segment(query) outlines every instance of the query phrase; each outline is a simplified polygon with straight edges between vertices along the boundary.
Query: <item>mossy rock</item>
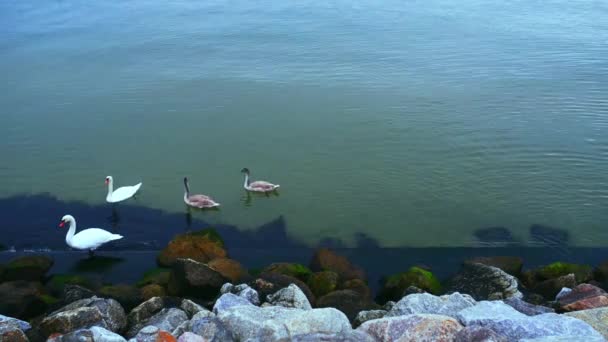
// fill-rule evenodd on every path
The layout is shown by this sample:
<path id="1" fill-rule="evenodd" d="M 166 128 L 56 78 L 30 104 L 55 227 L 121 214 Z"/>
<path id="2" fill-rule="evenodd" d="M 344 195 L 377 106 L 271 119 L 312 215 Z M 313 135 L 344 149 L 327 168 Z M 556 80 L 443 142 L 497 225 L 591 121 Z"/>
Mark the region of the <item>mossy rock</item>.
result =
<path id="1" fill-rule="evenodd" d="M 223 276 L 228 279 L 233 283 L 237 284 L 249 277 L 248 271 L 237 261 L 232 259 L 226 258 L 217 258 L 210 261 L 207 265 L 214 270 L 218 272 Z"/>
<path id="2" fill-rule="evenodd" d="M 63 290 L 65 286 L 69 284 L 74 285 L 78 285 L 88 289 L 94 289 L 96 286 L 94 282 L 87 278 L 81 275 L 67 274 L 55 274 L 46 282 L 46 287 L 51 294 L 59 296 L 63 294 Z"/>
<path id="3" fill-rule="evenodd" d="M 104 286 L 99 289 L 98 293 L 100 297 L 109 298 L 115 299 L 117 301 L 128 311 L 136 306 L 141 302 L 142 298 L 140 289 L 131 285 L 121 284 L 116 285 L 112 285 Z"/>
<path id="4" fill-rule="evenodd" d="M 55 305 L 55 304 L 59 303 L 60 300 L 57 298 L 53 296 L 45 294 L 39 296 L 42 301 L 49 306 Z"/>
<path id="5" fill-rule="evenodd" d="M 339 277 L 337 273 L 330 271 L 324 271 L 320 272 L 314 273 L 309 277 L 307 285 L 316 297 L 320 297 L 325 295 L 333 291 L 337 288 Z"/>
<path id="6" fill-rule="evenodd" d="M 143 301 L 147 301 L 149 299 L 155 297 L 162 297 L 167 296 L 167 292 L 165 288 L 157 284 L 150 284 L 143 286 L 141 289 L 141 296 Z"/>
<path id="7" fill-rule="evenodd" d="M 186 233 L 177 235 L 157 256 L 157 262 L 159 266 L 166 267 L 171 267 L 176 260 L 182 258 L 188 258 L 199 262 L 206 263 L 214 259 L 227 257 L 227 253 L 224 247 L 224 242 L 214 229 L 205 229 L 204 230 Z"/>
<path id="8" fill-rule="evenodd" d="M 591 266 L 582 264 L 576 264 L 560 262 L 555 262 L 548 265 L 542 267 L 536 270 L 535 273 L 536 278 L 541 281 L 556 278 L 570 274 L 574 274 L 576 279 L 577 283 L 580 283 L 588 281 L 593 278 L 593 270 Z"/>
<path id="9" fill-rule="evenodd" d="M 442 289 L 440 282 L 430 271 L 415 266 L 410 268 L 407 272 L 398 273 L 390 276 L 385 279 L 384 284 L 378 296 L 378 299 L 383 302 L 391 300 L 397 301 L 401 299 L 406 289 L 411 286 L 414 286 L 432 294 L 440 294 Z"/>
<path id="10" fill-rule="evenodd" d="M 35 255 L 33 256 L 24 256 L 13 259 L 7 263 L 3 269 L 2 276 L 2 281 L 22 280 L 37 281 L 43 279 L 45 275 L 50 269 L 53 266 L 54 262 L 52 258 L 45 256 L 39 256 Z"/>
<path id="11" fill-rule="evenodd" d="M 136 286 L 141 287 L 151 284 L 154 284 L 166 287 L 169 281 L 170 273 L 170 269 L 166 268 L 155 268 L 149 270 L 145 272 L 140 280 L 136 284 Z"/>
<path id="12" fill-rule="evenodd" d="M 265 268 L 261 273 L 277 273 L 294 277 L 306 282 L 313 272 L 307 267 L 301 264 L 295 263 L 273 263 Z"/>

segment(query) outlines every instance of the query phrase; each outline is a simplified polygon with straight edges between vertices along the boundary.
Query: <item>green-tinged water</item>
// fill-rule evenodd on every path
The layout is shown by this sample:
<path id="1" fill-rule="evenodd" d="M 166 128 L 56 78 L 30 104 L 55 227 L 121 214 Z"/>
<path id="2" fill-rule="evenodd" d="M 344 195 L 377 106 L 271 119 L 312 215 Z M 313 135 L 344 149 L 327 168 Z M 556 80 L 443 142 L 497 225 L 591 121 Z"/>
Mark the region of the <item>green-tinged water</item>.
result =
<path id="1" fill-rule="evenodd" d="M 567 230 L 576 245 L 606 245 L 608 237 L 608 4 L 595 1 L 422 1 L 303 1 L 179 1 L 161 4 L 155 1 L 0 1 L 0 198 L 21 193 L 49 192 L 61 199 L 103 204 L 106 194 L 104 176 L 113 175 L 116 186 L 145 183 L 137 203 L 173 212 L 184 211 L 182 178 L 189 175 L 193 191 L 210 195 L 223 204 L 220 211 L 195 213 L 198 219 L 234 224 L 247 230 L 283 215 L 290 235 L 310 243 L 326 236 L 351 242 L 356 232 L 364 232 L 384 246 L 464 246 L 473 244 L 476 229 L 504 225 L 519 239 L 527 240 L 529 225 L 537 223 Z M 280 196 L 246 196 L 242 188 L 241 167 L 251 168 L 252 176 L 281 184 Z"/>

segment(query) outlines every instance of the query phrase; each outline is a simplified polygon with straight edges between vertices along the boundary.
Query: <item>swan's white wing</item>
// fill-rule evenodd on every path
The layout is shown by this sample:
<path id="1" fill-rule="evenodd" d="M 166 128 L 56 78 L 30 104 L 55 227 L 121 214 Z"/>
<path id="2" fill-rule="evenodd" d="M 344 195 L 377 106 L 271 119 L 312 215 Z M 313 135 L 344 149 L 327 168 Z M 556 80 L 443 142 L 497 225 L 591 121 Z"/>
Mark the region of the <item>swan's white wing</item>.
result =
<path id="1" fill-rule="evenodd" d="M 132 186 L 127 186 L 121 187 L 113 191 L 112 193 L 110 202 L 118 202 L 123 201 L 130 198 L 134 196 L 140 188 L 142 184 L 143 183 L 139 183 L 139 184 Z"/>
<path id="2" fill-rule="evenodd" d="M 71 247 L 78 249 L 95 249 L 107 242 L 120 239 L 123 237 L 120 235 L 111 233 L 105 230 L 98 228 L 90 228 L 81 231 L 76 234 L 72 238 L 71 243 Z"/>
<path id="3" fill-rule="evenodd" d="M 265 181 L 256 181 L 249 184 L 250 188 L 256 191 L 271 191 L 277 188 L 278 186 L 269 182 Z"/>

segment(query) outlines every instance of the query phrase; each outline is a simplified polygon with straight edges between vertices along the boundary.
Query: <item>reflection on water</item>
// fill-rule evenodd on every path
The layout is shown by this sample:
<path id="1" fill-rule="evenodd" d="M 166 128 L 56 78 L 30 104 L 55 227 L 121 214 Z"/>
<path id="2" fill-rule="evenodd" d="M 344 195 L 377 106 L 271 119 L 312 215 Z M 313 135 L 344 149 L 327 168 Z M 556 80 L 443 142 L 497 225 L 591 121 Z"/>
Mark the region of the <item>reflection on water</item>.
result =
<path id="1" fill-rule="evenodd" d="M 118 264 L 126 260 L 123 258 L 104 256 L 96 255 L 89 257 L 84 258 L 82 257 L 78 258 L 70 270 L 71 272 L 82 273 L 90 273 L 105 272 L 109 271 Z M 82 253 L 83 256 L 87 253 Z"/>

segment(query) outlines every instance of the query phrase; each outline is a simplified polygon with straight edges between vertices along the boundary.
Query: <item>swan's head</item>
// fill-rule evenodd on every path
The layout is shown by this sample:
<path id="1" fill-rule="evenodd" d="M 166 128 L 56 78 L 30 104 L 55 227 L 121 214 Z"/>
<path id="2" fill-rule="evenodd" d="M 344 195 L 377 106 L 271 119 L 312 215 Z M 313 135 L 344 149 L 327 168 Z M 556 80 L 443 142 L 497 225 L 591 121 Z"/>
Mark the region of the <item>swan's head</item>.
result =
<path id="1" fill-rule="evenodd" d="M 186 184 L 188 183 L 188 178 L 186 177 L 185 176 L 183 180 L 185 185 Z"/>
<path id="2" fill-rule="evenodd" d="M 63 216 L 59 225 L 61 228 L 65 226 L 65 224 L 69 224 L 70 222 L 74 221 L 74 217 L 70 215 L 66 215 L 64 216 Z"/>
<path id="3" fill-rule="evenodd" d="M 250 172 L 248 168 L 243 168 L 241 171 L 242 173 L 249 174 Z"/>
<path id="4" fill-rule="evenodd" d="M 105 179 L 105 184 L 108 185 L 112 183 L 113 181 L 113 180 L 112 176 L 107 176 Z"/>

